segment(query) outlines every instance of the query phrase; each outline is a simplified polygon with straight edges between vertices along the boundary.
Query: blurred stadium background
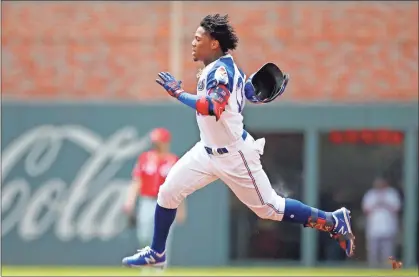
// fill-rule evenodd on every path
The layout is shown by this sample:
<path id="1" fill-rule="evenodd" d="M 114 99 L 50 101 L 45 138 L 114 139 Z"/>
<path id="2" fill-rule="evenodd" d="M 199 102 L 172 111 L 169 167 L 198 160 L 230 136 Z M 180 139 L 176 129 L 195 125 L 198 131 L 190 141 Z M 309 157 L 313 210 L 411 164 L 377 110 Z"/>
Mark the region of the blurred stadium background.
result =
<path id="1" fill-rule="evenodd" d="M 264 2 L 260 1 L 212 2 L 104 2 L 75 2 L 1 1 L 2 113 L 1 145 L 2 157 L 2 275 L 138 275 L 139 271 L 120 269 L 121 258 L 137 249 L 135 231 L 128 227 L 122 208 L 131 170 L 137 155 L 150 147 L 146 136 L 152 128 L 163 126 L 173 133 L 173 151 L 180 156 L 199 139 L 194 112 L 172 100 L 154 83 L 158 71 L 169 71 L 183 81 L 188 91 L 194 91 L 197 72 L 201 65 L 193 63 L 190 57 L 192 36 L 202 17 L 210 13 L 228 13 L 241 41 L 234 55 L 247 76 L 268 61 L 275 62 L 292 76 L 285 94 L 273 103 L 262 108 L 248 104 L 244 113 L 246 128 L 256 137 L 266 137 L 267 143 L 262 161 L 273 184 L 280 193 L 328 210 L 345 205 L 352 210 L 357 242 L 357 258 L 347 260 L 333 242 L 321 234 L 295 226 L 259 220 L 231 194 L 223 184 L 216 182 L 188 198 L 188 221 L 175 230 L 171 274 L 184 275 L 417 275 L 418 253 L 418 2 L 354 2 Z M 367 218 L 362 209 L 362 200 L 377 176 L 384 176 L 401 197 L 402 207 L 394 217 L 398 218 L 395 256 L 404 263 L 406 270 L 394 273 L 386 263 L 381 269 L 368 269 L 365 229 Z M 378 222 L 383 228 L 390 228 L 387 219 Z"/>

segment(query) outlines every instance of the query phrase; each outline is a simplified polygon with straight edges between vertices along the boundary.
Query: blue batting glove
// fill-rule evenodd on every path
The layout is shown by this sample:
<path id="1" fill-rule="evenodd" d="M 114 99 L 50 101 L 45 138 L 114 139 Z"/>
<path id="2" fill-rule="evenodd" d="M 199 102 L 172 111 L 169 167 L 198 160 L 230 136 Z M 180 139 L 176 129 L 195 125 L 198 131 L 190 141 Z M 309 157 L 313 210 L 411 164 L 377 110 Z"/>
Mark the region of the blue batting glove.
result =
<path id="1" fill-rule="evenodd" d="M 156 78 L 156 82 L 160 85 L 173 97 L 178 98 L 180 94 L 184 91 L 181 86 L 182 82 L 181 81 L 177 81 L 170 73 L 166 72 L 161 72 L 157 75 L 159 76 L 161 80 L 157 79 Z"/>
<path id="2" fill-rule="evenodd" d="M 252 83 L 252 79 L 254 75 L 255 74 L 252 74 L 245 83 L 244 91 L 246 98 L 250 101 L 254 103 L 260 103 L 260 102 L 256 96 L 255 93 L 255 89 Z"/>

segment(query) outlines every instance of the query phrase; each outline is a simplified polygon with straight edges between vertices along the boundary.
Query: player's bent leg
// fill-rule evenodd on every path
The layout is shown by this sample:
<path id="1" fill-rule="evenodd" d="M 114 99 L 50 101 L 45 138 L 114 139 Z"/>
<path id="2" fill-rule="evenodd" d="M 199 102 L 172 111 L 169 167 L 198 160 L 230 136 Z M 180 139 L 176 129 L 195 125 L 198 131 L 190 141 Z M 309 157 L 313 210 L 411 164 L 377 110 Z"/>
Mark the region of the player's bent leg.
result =
<path id="1" fill-rule="evenodd" d="M 355 248 L 355 236 L 353 235 L 351 223 L 350 211 L 345 208 L 341 208 L 333 212 L 327 212 L 308 206 L 297 200 L 291 199 L 285 199 L 284 221 L 302 224 L 305 227 L 313 228 L 325 232 L 329 232 L 332 238 L 337 240 L 342 249 L 344 249 L 348 257 L 353 256 Z"/>
<path id="2" fill-rule="evenodd" d="M 168 174 L 164 183 L 159 190 L 157 201 L 158 205 L 167 209 L 176 209 L 188 195 L 192 194 L 195 191 L 218 179 L 214 172 L 214 169 L 208 156 L 202 144 L 199 141 L 195 146 L 184 155 L 179 160 L 172 168 Z"/>
<path id="3" fill-rule="evenodd" d="M 217 166 L 217 173 L 221 180 L 225 182 L 242 203 L 243 203 L 259 216 L 260 218 L 281 221 L 284 215 L 285 199 L 280 196 L 274 191 L 266 174 L 263 170 L 260 161 L 260 155 L 256 149 L 255 142 L 249 135 L 240 151 L 221 156 L 215 158 Z M 259 152 L 263 152 L 263 143 L 260 147 Z"/>
<path id="4" fill-rule="evenodd" d="M 229 158 L 216 158 L 220 165 L 216 168 L 220 177 L 232 190 L 238 198 L 261 218 L 273 220 L 291 222 L 301 224 L 305 227 L 309 227 L 330 233 L 332 237 L 339 241 L 340 246 L 345 249 L 347 255 L 352 257 L 354 249 L 354 238 L 351 227 L 350 217 L 350 213 L 347 209 L 342 208 L 332 213 L 328 213 L 308 206 L 299 201 L 292 199 L 286 199 L 280 196 L 274 191 L 268 178 L 262 167 L 260 160 L 260 155 L 253 145 L 253 140 L 246 141 L 246 146 L 236 153 L 232 153 Z"/>
<path id="5" fill-rule="evenodd" d="M 216 180 L 217 178 L 214 174 L 209 158 L 204 150 L 203 146 L 198 143 L 183 156 L 171 169 L 164 183 L 160 188 L 154 215 L 154 232 L 151 247 L 147 247 L 141 250 L 137 253 L 122 260 L 123 264 L 127 266 L 139 267 L 144 266 L 166 266 L 166 242 L 169 234 L 170 228 L 175 219 L 177 208 L 186 197 L 195 191 Z"/>
<path id="6" fill-rule="evenodd" d="M 251 175 L 243 176 L 239 178 L 236 176 L 224 173 L 220 177 L 229 187 L 242 203 L 252 210 L 257 216 L 263 219 L 267 219 L 277 221 L 281 221 L 284 215 L 285 199 L 278 195 L 271 186 L 268 178 L 264 171 L 257 171 Z"/>

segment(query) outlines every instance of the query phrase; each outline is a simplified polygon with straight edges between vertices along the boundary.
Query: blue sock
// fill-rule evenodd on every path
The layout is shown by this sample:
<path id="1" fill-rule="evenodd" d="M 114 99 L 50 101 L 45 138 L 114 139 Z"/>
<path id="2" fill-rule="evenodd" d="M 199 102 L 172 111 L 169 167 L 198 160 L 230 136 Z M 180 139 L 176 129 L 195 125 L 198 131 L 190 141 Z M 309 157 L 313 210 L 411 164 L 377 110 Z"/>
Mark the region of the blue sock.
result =
<path id="1" fill-rule="evenodd" d="M 152 243 L 151 248 L 158 253 L 162 253 L 165 251 L 167 238 L 169 234 L 170 228 L 175 219 L 177 209 L 169 209 L 161 207 L 157 203 L 155 213 L 153 242 Z"/>
<path id="2" fill-rule="evenodd" d="M 317 214 L 318 218 L 326 220 L 326 212 L 321 210 L 316 209 L 306 205 L 301 202 L 297 200 L 287 198 L 286 200 L 285 198 L 285 209 L 284 214 L 283 221 L 297 223 L 305 225 L 308 223 L 309 219 L 311 216 L 313 211 L 318 213 Z"/>

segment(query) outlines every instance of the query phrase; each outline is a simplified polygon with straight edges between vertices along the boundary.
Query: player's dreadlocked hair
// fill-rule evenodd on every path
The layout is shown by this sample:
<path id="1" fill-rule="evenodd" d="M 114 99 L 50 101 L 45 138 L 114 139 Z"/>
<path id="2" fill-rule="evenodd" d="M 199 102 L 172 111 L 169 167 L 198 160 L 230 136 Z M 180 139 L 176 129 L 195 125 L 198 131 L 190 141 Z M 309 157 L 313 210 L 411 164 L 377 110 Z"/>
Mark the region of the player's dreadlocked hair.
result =
<path id="1" fill-rule="evenodd" d="M 211 37 L 218 41 L 223 52 L 224 53 L 228 52 L 228 50 L 235 50 L 237 46 L 238 42 L 238 37 L 237 37 L 233 28 L 230 24 L 228 15 L 221 16 L 219 13 L 214 15 L 208 15 L 201 21 L 200 26 L 205 29 L 205 31 L 209 33 Z"/>

